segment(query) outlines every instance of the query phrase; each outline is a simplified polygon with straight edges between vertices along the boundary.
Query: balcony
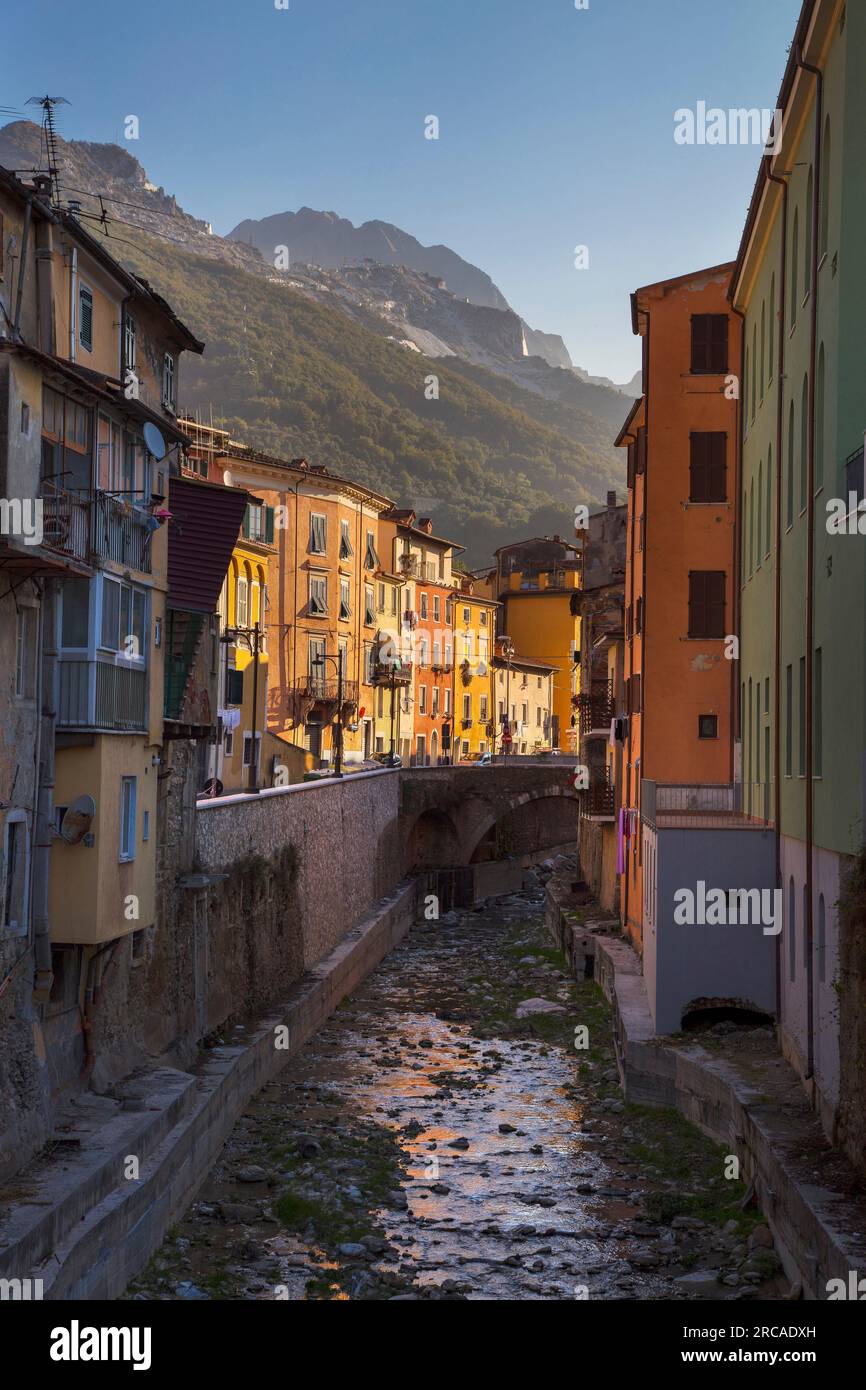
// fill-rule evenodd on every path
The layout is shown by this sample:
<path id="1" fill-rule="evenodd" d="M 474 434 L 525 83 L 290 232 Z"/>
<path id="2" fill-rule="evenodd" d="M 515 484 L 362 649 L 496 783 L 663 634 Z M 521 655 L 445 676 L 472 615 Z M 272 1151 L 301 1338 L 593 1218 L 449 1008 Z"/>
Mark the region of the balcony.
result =
<path id="1" fill-rule="evenodd" d="M 117 732 L 145 732 L 147 728 L 147 699 L 148 673 L 144 666 L 124 662 L 72 660 L 62 658 L 59 662 L 59 689 L 57 725 L 61 729 L 84 729 Z"/>
<path id="2" fill-rule="evenodd" d="M 590 692 L 583 692 L 578 696 L 579 730 L 581 738 L 592 738 L 609 737 L 610 727 L 615 711 L 612 681 L 592 688 Z"/>
<path id="3" fill-rule="evenodd" d="M 47 482 L 43 484 L 42 508 L 43 512 L 43 544 L 45 548 L 60 554 L 87 562 L 89 558 L 89 522 L 93 495 L 88 492 L 76 493 L 57 488 Z"/>
<path id="4" fill-rule="evenodd" d="M 656 829 L 718 829 L 765 828 L 762 812 L 763 807 L 755 810 L 756 819 L 743 810 L 741 785 L 735 783 L 715 784 L 660 784 L 648 779 L 641 779 L 641 815 L 644 822 Z"/>
<path id="5" fill-rule="evenodd" d="M 104 492 L 85 489 L 72 491 L 56 487 L 49 479 L 42 484 L 44 546 L 48 549 L 89 563 L 93 556 L 111 560 L 125 567 L 144 573 L 151 573 L 150 538 L 153 530 L 148 513 Z"/>
<path id="6" fill-rule="evenodd" d="M 295 681 L 294 691 L 302 698 L 321 703 L 336 703 L 340 694 L 338 681 L 325 678 L 315 674 L 309 674 Z M 357 682 L 344 680 L 342 684 L 342 703 L 357 703 L 359 687 Z"/>
<path id="7" fill-rule="evenodd" d="M 400 573 L 408 577 L 417 577 L 419 573 L 420 565 L 419 557 L 411 554 L 404 554 L 399 557 L 398 562 Z"/>
<path id="8" fill-rule="evenodd" d="M 373 668 L 371 684 L 378 686 L 387 686 L 396 685 L 409 686 L 412 681 L 412 662 L 399 660 L 392 662 L 377 663 Z"/>
<path id="9" fill-rule="evenodd" d="M 615 816 L 615 790 L 606 767 L 590 768 L 590 786 L 580 792 L 580 804 L 582 817 L 591 821 L 613 821 Z"/>

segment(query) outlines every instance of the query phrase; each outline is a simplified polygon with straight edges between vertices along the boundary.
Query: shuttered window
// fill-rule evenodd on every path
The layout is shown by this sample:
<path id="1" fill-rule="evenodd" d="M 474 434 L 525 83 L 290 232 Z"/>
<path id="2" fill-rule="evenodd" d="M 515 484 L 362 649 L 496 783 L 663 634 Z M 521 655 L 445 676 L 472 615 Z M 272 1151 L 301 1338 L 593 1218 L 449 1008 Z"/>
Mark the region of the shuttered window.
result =
<path id="1" fill-rule="evenodd" d="M 84 348 L 89 351 L 93 351 L 93 296 L 91 290 L 82 284 L 79 289 L 79 341 Z"/>
<path id="2" fill-rule="evenodd" d="M 365 568 L 374 570 L 379 568 L 380 561 L 375 546 L 375 533 L 369 530 L 366 534 Z"/>
<path id="3" fill-rule="evenodd" d="M 726 470 L 727 436 L 724 432 L 692 432 L 690 439 L 691 448 L 690 459 L 690 501 L 701 503 L 726 501 Z"/>
<path id="4" fill-rule="evenodd" d="M 314 553 L 326 553 L 326 516 L 312 513 L 310 519 L 310 535 L 309 550 Z"/>
<path id="5" fill-rule="evenodd" d="M 350 537 L 350 525 L 349 521 L 345 519 L 341 519 L 340 525 L 341 529 L 339 559 L 344 560 L 349 559 L 353 553 Z"/>
<path id="6" fill-rule="evenodd" d="M 688 636 L 694 638 L 719 638 L 725 636 L 725 572 L 709 571 L 692 571 L 689 575 L 689 597 Z"/>
<path id="7" fill-rule="evenodd" d="M 647 433 L 645 428 L 640 428 L 637 433 L 636 446 L 635 468 L 637 475 L 644 475 L 646 471 L 647 453 Z"/>
<path id="8" fill-rule="evenodd" d="M 728 371 L 728 317 L 723 314 L 704 314 L 691 316 L 691 373 L 723 373 Z"/>

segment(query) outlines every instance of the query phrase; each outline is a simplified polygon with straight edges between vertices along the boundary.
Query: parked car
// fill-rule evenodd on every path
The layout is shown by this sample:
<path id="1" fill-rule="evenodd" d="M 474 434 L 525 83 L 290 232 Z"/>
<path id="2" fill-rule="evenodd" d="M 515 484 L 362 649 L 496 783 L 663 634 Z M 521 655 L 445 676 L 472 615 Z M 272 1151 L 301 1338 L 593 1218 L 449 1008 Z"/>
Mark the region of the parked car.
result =
<path id="1" fill-rule="evenodd" d="M 472 752 L 460 758 L 460 765 L 484 766 L 488 766 L 492 765 L 492 754 L 488 751 L 483 752 Z"/>
<path id="2" fill-rule="evenodd" d="M 372 755 L 372 761 L 380 766 L 390 768 L 399 768 L 403 767 L 403 761 L 399 754 L 387 752 L 380 752 Z"/>

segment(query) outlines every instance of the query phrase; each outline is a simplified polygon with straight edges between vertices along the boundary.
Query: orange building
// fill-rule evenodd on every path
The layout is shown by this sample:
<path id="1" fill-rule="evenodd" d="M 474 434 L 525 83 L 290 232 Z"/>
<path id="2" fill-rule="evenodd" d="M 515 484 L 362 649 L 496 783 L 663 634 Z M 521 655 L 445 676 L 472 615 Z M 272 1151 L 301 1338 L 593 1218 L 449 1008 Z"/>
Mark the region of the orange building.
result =
<path id="1" fill-rule="evenodd" d="M 381 515 L 380 530 L 386 568 L 404 578 L 403 655 L 413 663 L 412 692 L 406 691 L 412 706 L 403 728 L 412 729 L 411 744 L 407 747 L 408 739 L 401 743 L 401 754 L 417 763 L 436 765 L 441 759 L 453 757 L 454 703 L 454 653 L 453 616 L 454 582 L 451 559 L 462 547 L 435 535 L 431 518 L 416 518 L 414 511 L 393 509 Z"/>
<path id="2" fill-rule="evenodd" d="M 691 805 L 695 786 L 730 784 L 734 781 L 734 722 L 737 645 L 725 639 L 736 633 L 737 475 L 737 407 L 741 330 L 726 297 L 733 265 L 727 264 L 644 287 L 632 296 L 632 330 L 643 339 L 643 395 L 634 405 L 615 443 L 628 449 L 628 512 L 625 603 L 625 714 L 627 721 L 622 805 L 619 810 L 621 914 L 626 931 L 640 950 L 643 930 L 643 870 L 640 825 L 642 782 L 664 784 L 666 805 Z"/>

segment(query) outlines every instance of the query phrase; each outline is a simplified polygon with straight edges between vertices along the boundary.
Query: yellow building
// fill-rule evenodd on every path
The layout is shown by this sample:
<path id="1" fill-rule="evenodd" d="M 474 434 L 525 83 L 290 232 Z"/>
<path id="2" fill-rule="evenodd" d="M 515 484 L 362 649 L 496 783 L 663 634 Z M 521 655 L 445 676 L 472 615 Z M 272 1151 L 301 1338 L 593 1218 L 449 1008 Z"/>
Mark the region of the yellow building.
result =
<path id="1" fill-rule="evenodd" d="M 524 657 L 513 651 L 508 643 L 499 643 L 493 665 L 491 705 L 493 710 L 496 734 L 495 753 L 512 756 L 527 756 L 551 749 L 552 709 L 556 672 L 551 665 Z"/>
<path id="2" fill-rule="evenodd" d="M 493 600 L 475 593 L 476 583 L 471 577 L 464 576 L 455 592 L 452 602 L 455 662 L 455 762 L 477 753 L 491 752 L 495 739 L 492 698 L 492 662 L 498 604 Z"/>
<path id="3" fill-rule="evenodd" d="M 220 724 L 214 775 L 223 785 L 224 793 L 253 790 L 263 785 L 274 785 L 273 753 L 268 767 L 262 756 L 263 737 L 267 724 L 269 623 L 268 612 L 269 559 L 274 550 L 274 510 L 257 501 L 247 504 L 241 536 L 235 546 L 219 603 L 221 659 L 219 716 Z M 292 778 L 277 769 L 277 782 Z M 277 767 L 288 765 L 281 758 Z"/>
<path id="4" fill-rule="evenodd" d="M 479 588 L 490 597 L 498 599 L 501 606 L 498 623 L 499 635 L 507 635 L 519 655 L 552 668 L 552 705 L 548 746 L 576 752 L 578 744 L 578 721 L 580 620 L 575 599 L 582 584 L 582 546 L 554 537 L 535 538 L 503 547 L 496 552 L 496 566 L 478 574 Z"/>
<path id="5" fill-rule="evenodd" d="M 40 251 L 40 277 L 45 274 L 44 351 L 56 359 L 44 366 L 42 399 L 34 411 L 41 436 L 43 489 L 53 528 L 64 531 L 69 549 L 92 561 L 95 573 L 63 584 L 57 607 L 55 825 L 65 832 L 53 845 L 49 883 L 49 910 L 53 943 L 93 945 L 151 926 L 155 920 L 157 790 L 163 734 L 166 594 L 168 586 L 168 536 L 163 508 L 181 444 L 187 441 L 175 422 L 179 354 L 186 348 L 201 353 L 202 347 L 147 284 L 130 276 L 70 214 L 58 212 Z M 84 809 L 75 835 L 65 812 Z"/>

